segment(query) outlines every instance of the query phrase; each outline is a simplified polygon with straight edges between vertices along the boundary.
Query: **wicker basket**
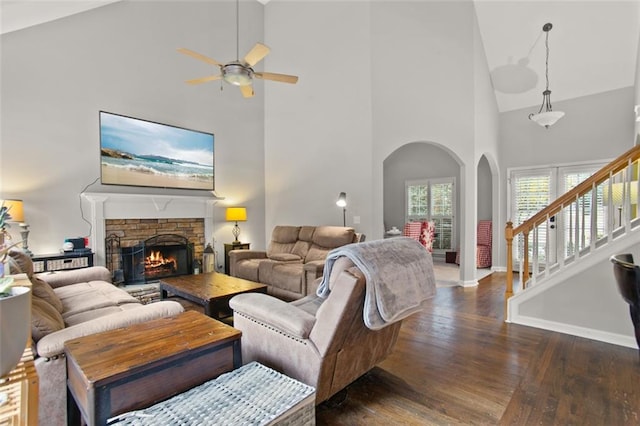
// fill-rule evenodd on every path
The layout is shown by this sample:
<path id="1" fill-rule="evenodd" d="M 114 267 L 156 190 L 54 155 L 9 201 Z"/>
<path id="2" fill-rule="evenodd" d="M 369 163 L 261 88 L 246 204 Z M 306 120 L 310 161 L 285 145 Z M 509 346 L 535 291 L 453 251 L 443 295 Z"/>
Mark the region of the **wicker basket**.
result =
<path id="1" fill-rule="evenodd" d="M 277 372 L 257 362 L 253 362 L 238 369 L 222 375 L 188 391 L 145 409 L 122 414 L 109 420 L 108 425 L 154 426 L 197 425 L 315 425 L 315 392 L 314 388 Z"/>

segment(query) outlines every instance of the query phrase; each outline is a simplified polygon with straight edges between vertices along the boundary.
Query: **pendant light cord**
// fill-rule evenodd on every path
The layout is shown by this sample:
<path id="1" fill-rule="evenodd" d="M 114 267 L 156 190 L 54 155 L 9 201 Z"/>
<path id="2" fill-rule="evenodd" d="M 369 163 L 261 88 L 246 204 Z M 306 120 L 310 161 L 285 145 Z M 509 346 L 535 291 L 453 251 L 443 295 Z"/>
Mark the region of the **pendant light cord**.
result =
<path id="1" fill-rule="evenodd" d="M 549 65 L 549 31 L 546 31 L 545 45 L 546 51 L 545 69 L 546 87 L 547 92 L 549 89 L 549 71 L 548 73 Z"/>

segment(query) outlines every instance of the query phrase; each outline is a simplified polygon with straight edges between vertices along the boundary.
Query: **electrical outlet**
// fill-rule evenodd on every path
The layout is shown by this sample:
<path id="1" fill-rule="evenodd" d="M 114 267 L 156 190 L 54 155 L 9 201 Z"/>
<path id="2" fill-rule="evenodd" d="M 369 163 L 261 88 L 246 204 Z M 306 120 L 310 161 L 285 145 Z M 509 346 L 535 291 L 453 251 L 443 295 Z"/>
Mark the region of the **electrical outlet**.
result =
<path id="1" fill-rule="evenodd" d="M 356 224 L 360 224 L 360 216 L 354 216 L 353 219 L 353 223 Z"/>

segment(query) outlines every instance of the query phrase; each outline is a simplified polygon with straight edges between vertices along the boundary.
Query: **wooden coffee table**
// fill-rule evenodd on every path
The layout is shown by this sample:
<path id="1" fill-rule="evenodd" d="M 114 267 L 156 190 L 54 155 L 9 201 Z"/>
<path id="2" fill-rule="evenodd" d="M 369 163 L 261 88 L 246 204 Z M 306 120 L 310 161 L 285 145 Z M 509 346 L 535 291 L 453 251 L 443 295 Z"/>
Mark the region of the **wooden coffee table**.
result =
<path id="1" fill-rule="evenodd" d="M 129 411 L 146 407 L 212 379 L 223 373 L 241 367 L 240 338 L 242 332 L 193 310 L 173 317 L 152 320 L 127 327 L 74 339 L 66 342 L 65 349 L 67 363 L 68 391 L 68 424 L 79 424 L 81 415 L 87 425 L 105 425 L 108 418 Z"/>
<path id="2" fill-rule="evenodd" d="M 220 319 L 233 315 L 229 306 L 229 301 L 234 295 L 250 292 L 267 292 L 267 286 L 259 283 L 229 276 L 221 273 L 213 272 L 208 273 L 165 278 L 160 281 L 161 299 L 167 298 L 170 293 L 203 306 L 205 314 L 216 319 Z"/>

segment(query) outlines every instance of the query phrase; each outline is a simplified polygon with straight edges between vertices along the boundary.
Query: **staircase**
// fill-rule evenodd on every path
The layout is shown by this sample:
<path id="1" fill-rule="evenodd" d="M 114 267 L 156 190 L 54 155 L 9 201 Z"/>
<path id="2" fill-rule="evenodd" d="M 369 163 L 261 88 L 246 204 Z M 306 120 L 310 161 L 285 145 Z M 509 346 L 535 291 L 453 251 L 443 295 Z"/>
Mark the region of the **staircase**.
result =
<path id="1" fill-rule="evenodd" d="M 625 338 L 627 322 L 631 328 L 627 307 L 618 295 L 612 295 L 609 285 L 613 283 L 612 269 L 608 261 L 610 256 L 640 246 L 640 210 L 638 199 L 640 184 L 638 169 L 640 154 L 640 146 L 634 146 L 577 186 L 557 199 L 523 223 L 514 227 L 511 221 L 507 223 L 505 231 L 507 256 L 506 321 L 520 323 L 592 338 L 599 334 L 597 339 L 636 348 L 634 338 Z M 589 292 L 596 292 L 590 296 L 606 299 L 610 304 L 599 310 L 597 301 L 590 309 L 594 312 L 588 315 L 578 312 L 568 324 L 563 324 L 557 311 L 562 311 L 561 305 L 556 299 L 572 294 L 565 302 L 569 309 L 572 303 L 580 301 L 588 306 L 593 300 L 588 299 Z M 599 315 L 605 325 L 601 333 L 591 330 L 587 324 Z M 560 284 L 569 285 L 572 290 L 561 293 L 552 289 Z M 560 306 L 555 313 L 545 313 L 553 305 Z M 514 287 L 514 271 L 519 274 L 518 285 Z M 622 307 L 625 313 L 612 312 Z M 591 284 L 580 284 L 594 280 L 598 281 Z M 536 297 L 538 302 L 531 303 Z"/>

